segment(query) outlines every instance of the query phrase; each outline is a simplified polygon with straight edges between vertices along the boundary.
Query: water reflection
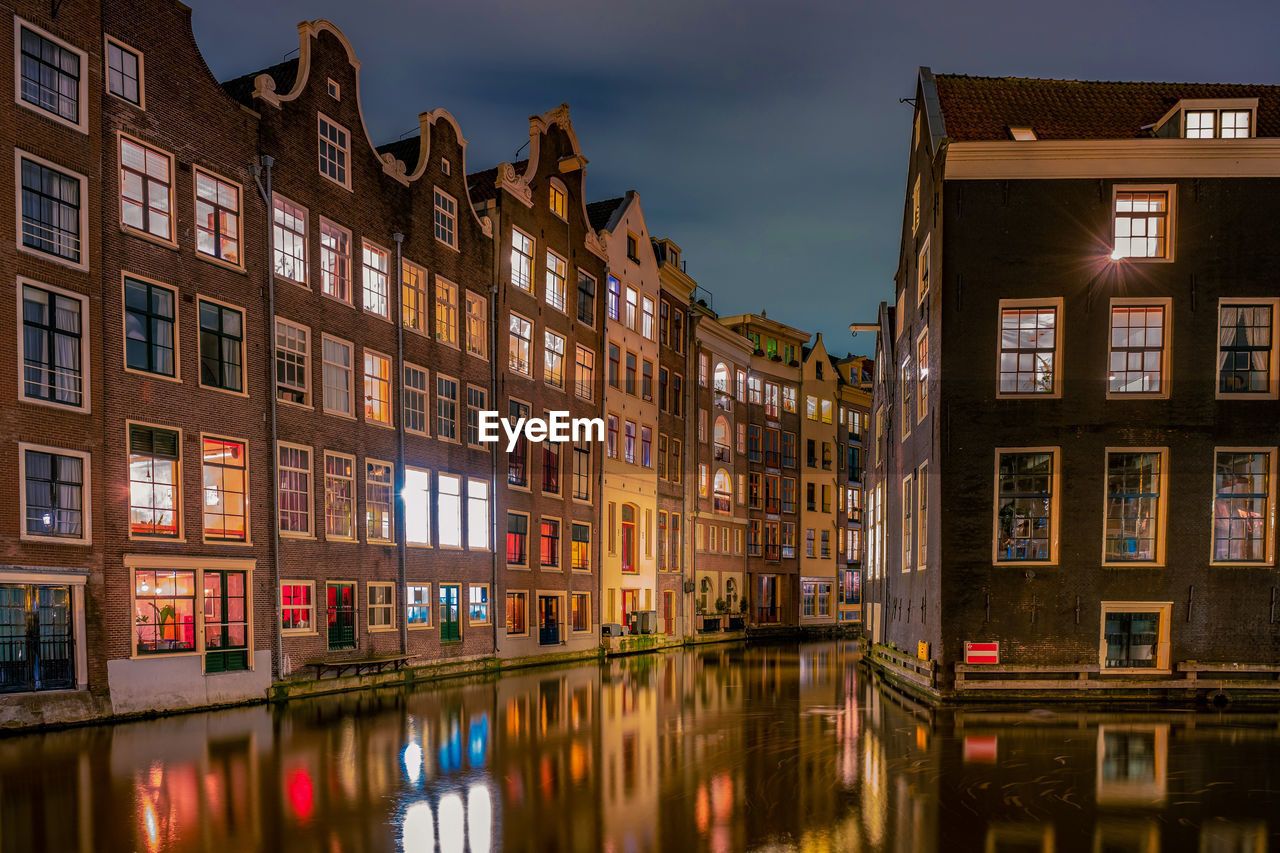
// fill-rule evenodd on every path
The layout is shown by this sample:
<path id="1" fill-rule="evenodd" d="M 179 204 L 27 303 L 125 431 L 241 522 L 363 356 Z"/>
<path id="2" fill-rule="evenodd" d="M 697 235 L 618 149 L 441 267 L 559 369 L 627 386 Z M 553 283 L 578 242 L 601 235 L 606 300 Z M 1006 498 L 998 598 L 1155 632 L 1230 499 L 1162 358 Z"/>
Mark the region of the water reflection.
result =
<path id="1" fill-rule="evenodd" d="M 1205 853 L 1260 853 L 1276 841 L 1280 799 L 1269 768 L 1280 759 L 1280 714 L 930 710 L 886 689 L 857 665 L 849 645 L 834 642 L 797 646 L 720 646 L 557 669 L 536 669 L 420 690 L 326 697 L 272 709 L 263 707 L 0 740 L 0 851 L 279 851 L 457 853 L 464 851 L 852 851 L 977 851 L 1020 853 L 1184 850 Z"/>

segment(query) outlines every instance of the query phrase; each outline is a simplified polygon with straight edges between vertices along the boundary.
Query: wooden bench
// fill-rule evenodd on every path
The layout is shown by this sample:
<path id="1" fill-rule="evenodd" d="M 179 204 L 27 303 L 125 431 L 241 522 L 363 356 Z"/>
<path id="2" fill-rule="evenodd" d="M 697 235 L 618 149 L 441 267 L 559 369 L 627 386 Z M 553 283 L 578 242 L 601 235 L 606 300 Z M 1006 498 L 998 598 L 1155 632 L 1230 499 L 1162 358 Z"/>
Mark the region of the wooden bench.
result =
<path id="1" fill-rule="evenodd" d="M 326 673 L 332 671 L 336 678 L 340 678 L 348 670 L 352 670 L 357 676 L 371 672 L 382 673 L 387 667 L 397 671 L 418 655 L 401 655 L 397 654 L 363 658 L 307 661 L 303 666 L 315 669 L 317 680 L 322 679 Z"/>

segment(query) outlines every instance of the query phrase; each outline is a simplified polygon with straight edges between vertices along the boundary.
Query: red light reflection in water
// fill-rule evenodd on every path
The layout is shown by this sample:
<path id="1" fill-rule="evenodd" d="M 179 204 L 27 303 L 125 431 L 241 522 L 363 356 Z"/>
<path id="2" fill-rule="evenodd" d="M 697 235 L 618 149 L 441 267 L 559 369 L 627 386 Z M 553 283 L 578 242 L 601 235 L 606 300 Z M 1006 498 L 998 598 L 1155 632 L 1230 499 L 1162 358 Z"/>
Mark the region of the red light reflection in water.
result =
<path id="1" fill-rule="evenodd" d="M 314 805 L 314 787 L 309 771 L 305 768 L 297 768 L 288 774 L 285 785 L 287 798 L 296 817 L 302 823 L 308 823 L 313 813 Z"/>

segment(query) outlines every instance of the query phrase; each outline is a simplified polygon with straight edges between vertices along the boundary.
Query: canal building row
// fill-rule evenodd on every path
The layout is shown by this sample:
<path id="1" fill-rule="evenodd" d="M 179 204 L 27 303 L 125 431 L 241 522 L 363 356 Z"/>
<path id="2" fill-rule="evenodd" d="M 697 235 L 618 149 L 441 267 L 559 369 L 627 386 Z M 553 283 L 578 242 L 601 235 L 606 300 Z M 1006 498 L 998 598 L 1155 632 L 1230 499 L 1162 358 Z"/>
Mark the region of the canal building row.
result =
<path id="1" fill-rule="evenodd" d="M 296 56 L 221 83 L 209 73 L 191 31 L 191 9 L 173 0 L 114 0 L 67 6 L 20 1 L 12 10 L 14 93 L 0 137 L 14 153 L 14 232 L 0 256 L 13 276 L 0 328 L 18 354 L 0 365 L 5 441 L 0 460 L 12 488 L 0 532 L 0 725 L 25 726 L 185 709 L 364 683 L 360 671 L 409 664 L 409 677 L 592 654 L 614 643 L 634 648 L 761 629 L 858 622 L 862 485 L 852 474 L 870 402 L 868 361 L 839 362 L 805 332 L 760 314 L 717 315 L 711 293 L 691 278 L 678 243 L 652 235 L 636 194 L 591 204 L 584 156 L 566 104 L 529 118 L 525 159 L 471 172 L 463 130 L 445 109 L 422 111 L 414 134 L 378 145 L 367 133 L 360 98 L 360 61 L 347 37 L 327 20 L 300 23 Z M 603 442 L 482 444 L 479 414 L 490 409 L 512 419 L 559 411 L 612 424 Z M 603 640 L 601 630 L 617 624 L 646 635 Z"/>

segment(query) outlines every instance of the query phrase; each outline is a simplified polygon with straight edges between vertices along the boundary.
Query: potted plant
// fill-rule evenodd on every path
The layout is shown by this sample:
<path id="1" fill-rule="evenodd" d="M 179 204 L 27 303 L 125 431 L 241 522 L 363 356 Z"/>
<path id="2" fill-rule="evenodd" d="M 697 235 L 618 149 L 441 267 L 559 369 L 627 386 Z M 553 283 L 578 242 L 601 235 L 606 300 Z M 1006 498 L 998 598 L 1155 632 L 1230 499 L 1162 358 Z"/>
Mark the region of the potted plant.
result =
<path id="1" fill-rule="evenodd" d="M 748 602 L 744 596 L 739 602 L 739 615 L 735 616 L 730 616 L 728 622 L 728 630 L 745 630 L 746 616 L 748 609 Z"/>

